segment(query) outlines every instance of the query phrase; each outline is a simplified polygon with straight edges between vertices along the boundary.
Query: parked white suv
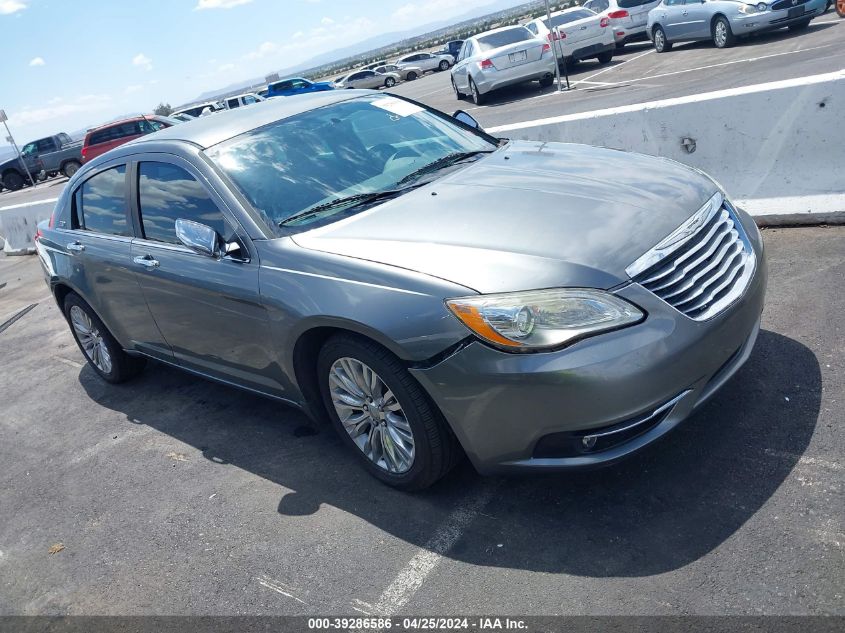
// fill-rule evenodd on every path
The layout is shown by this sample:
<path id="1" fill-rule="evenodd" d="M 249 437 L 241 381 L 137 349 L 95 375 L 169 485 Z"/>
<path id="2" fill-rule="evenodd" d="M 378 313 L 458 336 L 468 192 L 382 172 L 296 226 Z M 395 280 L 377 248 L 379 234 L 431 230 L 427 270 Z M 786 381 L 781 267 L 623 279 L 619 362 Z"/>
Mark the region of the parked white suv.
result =
<path id="1" fill-rule="evenodd" d="M 444 71 L 449 69 L 454 63 L 454 59 L 451 55 L 445 54 L 437 55 L 430 53 L 412 53 L 396 60 L 395 65 L 401 68 L 407 67 L 419 67 L 423 72 L 434 71 Z"/>
<path id="2" fill-rule="evenodd" d="M 580 7 L 575 7 L 551 13 L 551 21 L 544 17 L 533 20 L 525 25 L 533 34 L 549 41 L 559 60 L 563 58 L 568 62 L 592 58 L 597 58 L 600 63 L 605 64 L 611 62 L 616 45 L 613 31 L 610 27 L 610 18 L 602 17 L 590 10 Z"/>
<path id="3" fill-rule="evenodd" d="M 245 93 L 243 94 L 225 98 L 223 102 L 227 109 L 233 109 L 267 100 L 263 97 L 254 93 Z"/>
<path id="4" fill-rule="evenodd" d="M 662 0 L 589 0 L 582 6 L 610 20 L 610 26 L 613 31 L 617 49 L 623 48 L 626 43 L 634 41 L 648 41 L 648 37 L 646 27 L 649 11 L 659 5 Z"/>

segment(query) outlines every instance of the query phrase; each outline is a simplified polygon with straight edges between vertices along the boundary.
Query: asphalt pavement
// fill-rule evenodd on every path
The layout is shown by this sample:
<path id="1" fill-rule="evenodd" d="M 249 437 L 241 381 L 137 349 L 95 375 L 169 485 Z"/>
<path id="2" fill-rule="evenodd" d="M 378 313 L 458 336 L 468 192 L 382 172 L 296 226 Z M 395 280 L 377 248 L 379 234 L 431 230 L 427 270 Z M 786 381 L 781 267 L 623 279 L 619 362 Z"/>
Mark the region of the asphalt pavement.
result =
<path id="1" fill-rule="evenodd" d="M 750 360 L 708 405 L 661 441 L 620 465 L 589 473 L 509 479 L 479 477 L 465 464 L 428 492 L 407 495 L 385 487 L 362 471 L 329 428 L 316 432 L 301 414 L 285 406 L 152 363 L 137 380 L 117 387 L 103 383 L 85 363 L 44 284 L 37 257 L 0 257 L 0 614 L 493 614 L 844 614 L 845 523 L 842 405 L 845 400 L 845 227 L 764 230 L 770 269 L 769 292 L 760 336 Z"/>

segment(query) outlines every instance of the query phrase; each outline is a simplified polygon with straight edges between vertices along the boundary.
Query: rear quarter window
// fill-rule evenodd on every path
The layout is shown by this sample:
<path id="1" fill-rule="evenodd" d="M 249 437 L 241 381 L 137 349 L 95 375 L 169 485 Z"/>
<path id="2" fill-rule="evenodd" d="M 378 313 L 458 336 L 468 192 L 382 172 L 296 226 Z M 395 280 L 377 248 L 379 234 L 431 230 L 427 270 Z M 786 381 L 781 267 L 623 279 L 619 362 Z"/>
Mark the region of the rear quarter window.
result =
<path id="1" fill-rule="evenodd" d="M 128 218 L 126 203 L 126 166 L 120 166 L 100 172 L 83 183 L 76 192 L 74 205 L 75 209 L 74 228 L 111 235 L 128 236 L 133 235 Z"/>
<path id="2" fill-rule="evenodd" d="M 596 16 L 594 12 L 587 9 L 579 9 L 579 10 L 551 17 L 551 27 L 548 19 L 543 20 L 543 21 L 547 28 L 551 28 L 556 27 L 586 18 Z"/>

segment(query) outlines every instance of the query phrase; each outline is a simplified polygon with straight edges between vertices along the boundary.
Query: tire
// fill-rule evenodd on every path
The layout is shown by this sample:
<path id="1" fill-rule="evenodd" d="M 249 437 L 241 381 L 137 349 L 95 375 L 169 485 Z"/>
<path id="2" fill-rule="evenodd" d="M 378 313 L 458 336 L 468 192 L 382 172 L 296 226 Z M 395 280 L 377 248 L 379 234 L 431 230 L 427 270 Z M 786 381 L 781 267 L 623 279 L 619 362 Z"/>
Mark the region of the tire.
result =
<path id="1" fill-rule="evenodd" d="M 8 171 L 3 174 L 3 186 L 11 191 L 21 190 L 25 183 L 23 176 L 19 172 L 11 170 L 13 171 Z"/>
<path id="2" fill-rule="evenodd" d="M 413 71 L 412 71 L 407 74 L 406 79 L 408 81 L 413 81 L 417 79 L 418 77 L 417 73 Z"/>
<path id="3" fill-rule="evenodd" d="M 399 360 L 388 351 L 369 340 L 340 333 L 328 340 L 318 354 L 317 367 L 320 389 L 325 406 L 343 442 L 351 449 L 368 472 L 384 483 L 402 490 L 419 490 L 429 486 L 441 478 L 453 467 L 461 453 L 458 444 L 437 408 Z M 356 422 L 349 431 L 340 418 L 339 410 Z M 375 406 L 381 402 L 392 403 L 390 409 Z M 398 458 L 392 458 L 388 445 L 392 446 L 392 452 Z M 346 402 L 336 407 L 335 400 Z"/>
<path id="4" fill-rule="evenodd" d="M 623 42 L 617 42 L 615 45 L 615 47 L 617 51 L 621 51 L 625 48 L 626 42 L 622 41 Z"/>
<path id="5" fill-rule="evenodd" d="M 845 18 L 845 0 L 836 0 L 836 11 L 839 16 Z"/>
<path id="6" fill-rule="evenodd" d="M 602 53 L 597 56 L 598 62 L 601 64 L 607 64 L 611 62 L 613 57 L 613 51 L 607 51 Z"/>
<path id="7" fill-rule="evenodd" d="M 656 53 L 662 53 L 670 51 L 672 48 L 672 44 L 666 37 L 665 32 L 662 27 L 658 25 L 654 28 L 653 35 L 653 42 Z"/>
<path id="8" fill-rule="evenodd" d="M 546 88 L 551 86 L 554 82 L 554 75 L 549 74 L 541 78 L 539 82 L 541 88 Z"/>
<path id="9" fill-rule="evenodd" d="M 460 101 L 464 99 L 465 95 L 459 91 L 454 80 L 454 77 L 451 78 L 451 83 L 456 99 Z"/>
<path id="10" fill-rule="evenodd" d="M 73 160 L 67 162 L 62 166 L 61 171 L 65 177 L 70 178 L 77 172 L 81 165 L 78 161 Z"/>
<path id="11" fill-rule="evenodd" d="M 448 61 L 446 60 L 441 60 L 438 66 L 439 70 L 441 71 L 445 71 L 449 69 L 450 65 Z"/>
<path id="12" fill-rule="evenodd" d="M 729 21 L 723 16 L 717 16 L 712 25 L 712 37 L 715 47 L 721 49 L 728 48 L 734 45 L 736 38 L 732 32 Z"/>
<path id="13" fill-rule="evenodd" d="M 387 88 L 391 88 L 396 84 L 395 80 L 391 77 L 387 77 L 385 80 L 384 86 Z"/>
<path id="14" fill-rule="evenodd" d="M 133 357 L 127 354 L 87 303 L 77 293 L 71 292 L 65 298 L 63 310 L 75 340 L 92 369 L 105 381 L 116 384 L 126 381 L 138 375 L 143 369 L 146 363 L 145 359 Z"/>
<path id="15" fill-rule="evenodd" d="M 789 31 L 802 31 L 808 28 L 810 24 L 811 20 L 803 20 L 803 21 L 790 25 L 788 28 Z"/>
<path id="16" fill-rule="evenodd" d="M 470 77 L 468 81 L 470 89 L 473 102 L 477 105 L 482 105 L 486 99 L 486 96 L 480 93 L 473 79 Z"/>

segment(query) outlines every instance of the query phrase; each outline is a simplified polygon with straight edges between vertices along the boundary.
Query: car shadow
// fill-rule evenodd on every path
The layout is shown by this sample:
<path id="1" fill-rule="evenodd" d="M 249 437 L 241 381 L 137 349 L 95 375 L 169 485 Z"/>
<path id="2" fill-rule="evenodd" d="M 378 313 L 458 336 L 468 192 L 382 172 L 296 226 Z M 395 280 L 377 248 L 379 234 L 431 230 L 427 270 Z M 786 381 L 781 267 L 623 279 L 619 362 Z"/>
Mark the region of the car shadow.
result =
<path id="1" fill-rule="evenodd" d="M 821 374 L 815 355 L 801 342 L 764 330 L 748 363 L 705 407 L 659 442 L 622 463 L 601 470 L 557 475 L 513 478 L 482 478 L 466 463 L 429 490 L 412 495 L 391 490 L 367 475 L 330 428 L 317 433 L 301 413 L 272 401 L 198 379 L 166 366 L 152 365 L 137 381 L 119 386 L 105 385 L 87 365 L 79 374 L 80 383 L 95 402 L 126 415 L 127 424 L 144 424 L 197 448 L 211 463 L 232 465 L 291 490 L 281 497 L 276 511 L 289 518 L 316 513 L 322 504 L 332 505 L 416 546 L 425 547 L 433 532 L 457 506 L 491 488 L 495 494 L 447 556 L 472 564 L 596 577 L 654 575 L 681 568 L 713 551 L 764 506 L 789 474 L 811 440 L 820 408 Z"/>
<path id="2" fill-rule="evenodd" d="M 821 31 L 836 26 L 836 22 L 816 23 L 812 21 L 808 28 L 802 31 L 791 31 L 786 28 L 750 34 L 738 37 L 732 49 L 768 45 L 773 43 L 802 37 L 813 31 Z M 700 41 L 674 44 L 674 50 L 680 50 L 712 49 L 717 50 L 712 40 L 702 40 Z"/>

